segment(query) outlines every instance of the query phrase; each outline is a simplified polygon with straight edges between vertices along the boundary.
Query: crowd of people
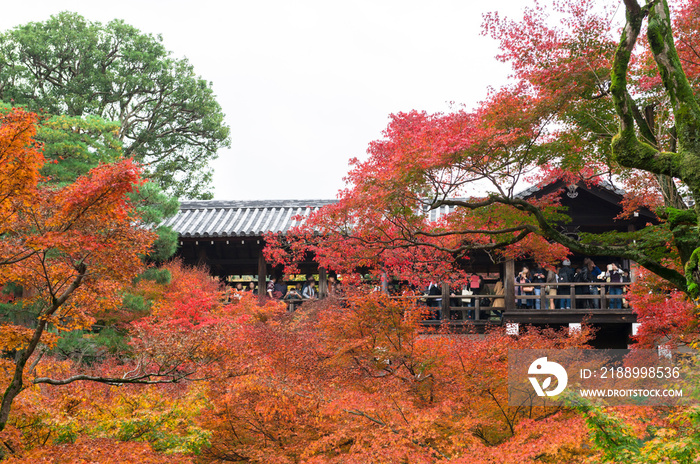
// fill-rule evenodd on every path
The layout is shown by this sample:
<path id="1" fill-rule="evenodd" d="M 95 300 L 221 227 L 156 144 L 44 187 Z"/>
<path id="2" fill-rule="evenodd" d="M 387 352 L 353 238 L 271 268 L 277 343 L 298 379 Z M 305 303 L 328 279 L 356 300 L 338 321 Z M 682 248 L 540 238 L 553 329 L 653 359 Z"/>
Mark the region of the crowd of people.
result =
<path id="1" fill-rule="evenodd" d="M 496 311 L 498 316 L 505 305 L 503 297 L 503 287 L 501 282 L 497 282 L 493 290 L 489 289 L 481 275 L 477 274 L 472 274 L 460 285 L 456 286 L 451 286 L 449 290 L 449 306 L 452 308 L 475 308 L 465 311 L 467 319 L 474 319 L 476 308 L 489 308 Z M 432 317 L 436 319 L 440 319 L 442 302 L 442 285 L 431 281 L 422 296 L 427 306 L 432 309 Z M 462 314 L 461 309 L 450 313 L 450 319 L 462 319 Z"/>
<path id="2" fill-rule="evenodd" d="M 271 299 L 295 303 L 299 303 L 308 300 L 314 300 L 319 298 L 319 294 L 316 281 L 313 276 L 307 274 L 305 282 L 294 282 L 293 286 L 286 283 L 281 276 L 277 275 L 272 277 L 267 283 L 265 291 L 265 295 Z M 232 298 L 241 298 L 246 292 L 255 295 L 259 294 L 257 286 L 255 281 L 249 281 L 244 289 L 243 282 L 237 282 L 234 286 L 232 294 Z M 336 296 L 341 292 L 341 285 L 335 276 L 329 276 L 327 282 L 329 295 Z"/>
<path id="3" fill-rule="evenodd" d="M 571 260 L 565 259 L 558 265 L 546 268 L 540 265 L 524 266 L 515 277 L 515 288 L 516 304 L 518 308 L 535 310 L 600 309 L 604 300 L 606 309 L 620 309 L 629 307 L 625 295 L 630 278 L 630 272 L 618 263 L 610 262 L 602 269 L 596 265 L 592 258 L 587 257 L 577 266 L 572 266 Z M 485 286 L 481 276 L 473 274 L 461 289 L 450 289 L 450 307 L 474 307 L 478 299 L 480 308 L 488 308 L 499 313 L 505 306 L 503 281 L 497 281 L 492 288 Z M 433 309 L 433 318 L 440 319 L 443 295 L 441 285 L 435 282 L 429 282 L 423 293 L 427 306 Z M 474 319 L 474 310 L 469 310 L 466 317 Z"/>
<path id="4" fill-rule="evenodd" d="M 579 266 L 573 267 L 571 261 L 566 259 L 556 266 L 545 268 L 539 265 L 523 266 L 515 278 L 516 307 L 524 309 L 564 309 L 600 309 L 604 291 L 608 309 L 621 309 L 627 305 L 624 294 L 631 275 L 616 262 L 608 263 L 603 270 L 588 256 Z M 502 281 L 487 285 L 481 275 L 474 273 L 458 286 L 449 288 L 449 307 L 475 308 L 464 311 L 467 318 L 474 319 L 476 307 L 487 308 L 499 314 L 505 308 L 504 286 Z M 304 282 L 297 281 L 290 285 L 279 276 L 273 276 L 266 285 L 265 293 L 270 299 L 281 300 L 293 305 L 320 298 L 317 282 L 312 275 L 307 275 Z M 421 290 L 406 283 L 387 286 L 385 291 L 395 296 L 420 298 L 432 311 L 434 318 L 440 319 L 443 295 L 441 283 L 432 281 Z M 342 284 L 334 274 L 327 278 L 327 296 L 342 296 Z M 258 295 L 255 281 L 249 281 L 246 288 L 242 282 L 235 283 L 233 298 L 239 298 L 246 292 Z M 462 310 L 449 316 L 461 318 Z M 543 292 L 547 297 L 542 299 Z M 572 287 L 574 296 L 572 301 Z"/>
<path id="5" fill-rule="evenodd" d="M 546 299 L 548 305 L 548 309 L 600 309 L 603 290 L 607 300 L 609 309 L 621 309 L 627 305 L 623 295 L 626 291 L 626 283 L 630 282 L 630 271 L 622 268 L 618 263 L 610 262 L 602 271 L 591 258 L 587 257 L 583 261 L 580 266 L 572 267 L 570 260 L 563 260 L 562 264 L 546 270 L 539 266 L 533 266 L 533 272 L 525 265 L 515 278 L 516 288 L 516 297 L 531 296 L 540 296 L 543 291 L 550 297 Z M 542 298 L 517 298 L 516 303 L 519 308 L 534 309 L 542 309 Z M 573 308 L 571 294 L 573 287 L 575 298 Z"/>

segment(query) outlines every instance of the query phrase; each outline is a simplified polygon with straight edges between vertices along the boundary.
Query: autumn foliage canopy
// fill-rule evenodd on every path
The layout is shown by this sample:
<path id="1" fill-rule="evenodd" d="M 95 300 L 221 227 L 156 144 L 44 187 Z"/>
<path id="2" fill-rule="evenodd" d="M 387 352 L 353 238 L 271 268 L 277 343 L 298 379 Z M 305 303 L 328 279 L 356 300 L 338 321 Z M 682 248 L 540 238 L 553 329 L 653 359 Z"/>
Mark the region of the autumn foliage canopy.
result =
<path id="1" fill-rule="evenodd" d="M 387 463 L 694 462 L 700 443 L 697 409 L 605 408 L 589 402 L 576 408 L 507 405 L 508 348 L 587 348 L 592 331 L 522 330 L 517 338 L 498 328 L 478 337 L 452 333 L 444 326 L 429 331 L 420 324 L 426 309 L 412 300 L 397 301 L 377 292 L 347 290 L 346 299 L 304 303 L 300 311 L 288 312 L 284 304 L 246 296 L 229 300 L 221 284 L 204 270 L 173 261 L 157 269 L 144 264 L 155 237 L 128 196 L 143 185 L 139 166 L 127 158 L 100 165 L 63 187 L 39 175 L 46 162 L 36 138 L 37 115 L 15 108 L 0 115 L 0 279 L 3 289 L 0 335 L 0 455 L 9 462 L 169 462 Z M 372 273 L 418 283 L 428 279 L 459 281 L 466 260 L 479 251 L 495 260 L 526 259 L 549 265 L 573 253 L 624 257 L 641 264 L 640 279 L 627 296 L 645 325 L 637 337 L 640 345 L 697 344 L 696 297 L 699 277 L 697 126 L 700 116 L 695 95 L 699 68 L 696 50 L 698 1 L 676 3 L 669 17 L 666 0 L 642 5 L 625 0 L 626 20 L 621 30 L 611 26 L 614 13 L 584 0 L 527 9 L 521 21 L 486 15 L 482 31 L 500 41 L 500 58 L 513 66 L 513 84 L 490 92 L 478 107 L 437 114 L 409 111 L 392 115 L 383 138 L 370 144 L 367 158 L 354 160 L 338 203 L 322 209 L 288 236 L 267 236 L 266 258 L 289 268 L 312 253 L 320 266 L 346 274 Z M 555 180 L 593 185 L 609 182 L 627 189 L 622 216 L 644 207 L 656 212 L 659 222 L 636 234 L 605 234 L 574 241 L 556 230 L 567 217 L 557 195 L 527 198 L 516 195 L 524 182 L 542 186 Z M 73 335 L 95 351 L 88 357 L 57 348 Z M 109 350 L 91 343 L 109 329 L 118 335 Z M 547 17 L 552 11 L 565 18 L 556 28 Z"/>
<path id="2" fill-rule="evenodd" d="M 27 375 L 36 368 L 40 360 L 37 350 L 42 346 L 51 346 L 60 332 L 89 327 L 95 322 L 94 312 L 108 310 L 119 305 L 121 287 L 129 282 L 143 267 L 142 256 L 146 253 L 153 239 L 152 233 L 138 224 L 138 219 L 126 196 L 141 183 L 138 166 L 128 160 L 98 167 L 69 186 L 57 188 L 43 182 L 38 173 L 44 159 L 33 138 L 36 132 L 36 115 L 16 109 L 2 116 L 0 123 L 1 175 L 2 198 L 3 232 L 0 241 L 0 280 L 8 293 L 6 299 L 16 313 L 24 315 L 25 324 L 17 324 L 16 314 L 2 326 L 2 350 L 16 354 L 5 359 L 5 392 L 0 409 L 0 429 L 6 425 L 14 398 L 22 391 Z"/>
<path id="3" fill-rule="evenodd" d="M 291 266 L 311 250 L 321 266 L 344 273 L 370 269 L 402 280 L 420 274 L 455 280 L 471 254 L 484 251 L 495 261 L 525 259 L 552 265 L 572 252 L 590 256 L 611 256 L 632 260 L 691 296 L 695 294 L 697 235 L 688 228 L 697 226 L 694 171 L 696 153 L 691 130 L 678 132 L 678 123 L 696 107 L 697 57 L 693 44 L 695 2 L 674 3 L 672 22 L 663 11 L 667 2 L 654 2 L 642 8 L 633 0 L 624 2 L 639 22 L 648 17 L 648 35 L 632 43 L 616 25 L 615 9 L 587 0 L 526 8 L 522 20 L 513 20 L 494 13 L 484 16 L 483 33 L 500 41 L 499 59 L 512 65 L 512 84 L 492 91 L 475 109 L 432 114 L 415 110 L 392 115 L 383 138 L 370 144 L 366 158 L 353 160 L 346 189 L 340 192 L 338 204 L 324 207 L 296 231 L 297 237 L 269 237 L 268 259 Z M 634 234 L 622 233 L 592 234 L 577 242 L 557 227 L 568 220 L 558 195 L 523 197 L 517 194 L 528 185 L 546 185 L 558 180 L 571 184 L 616 186 L 626 190 L 621 218 L 645 207 L 658 215 L 659 223 Z M 669 66 L 663 51 L 653 46 L 659 29 L 666 44 L 676 41 L 678 58 Z M 672 77 L 686 75 L 683 94 L 674 95 Z M 640 135 L 634 139 L 650 149 L 627 148 L 619 140 L 628 140 L 630 148 L 637 143 L 628 137 L 630 130 Z M 681 267 L 659 257 L 675 256 Z M 670 164 L 652 162 L 657 153 Z M 622 58 L 627 47 L 631 57 L 627 65 Z M 564 18 L 554 26 L 553 14 Z M 688 128 L 697 116 L 689 116 Z"/>

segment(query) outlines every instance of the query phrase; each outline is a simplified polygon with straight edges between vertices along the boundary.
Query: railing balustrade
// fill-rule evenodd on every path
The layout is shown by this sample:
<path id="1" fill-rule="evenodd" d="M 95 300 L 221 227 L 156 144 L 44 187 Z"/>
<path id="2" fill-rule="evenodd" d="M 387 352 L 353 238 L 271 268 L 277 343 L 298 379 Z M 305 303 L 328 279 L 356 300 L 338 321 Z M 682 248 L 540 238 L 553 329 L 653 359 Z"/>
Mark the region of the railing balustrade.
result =
<path id="1" fill-rule="evenodd" d="M 606 310 L 623 309 L 624 293 L 624 287 L 629 285 L 629 281 L 617 283 L 611 282 L 568 282 L 564 283 L 515 283 L 516 293 L 515 297 L 516 301 L 521 300 L 526 302 L 527 308 L 517 308 L 521 310 L 535 309 L 536 304 L 527 305 L 528 301 L 540 300 L 540 310 L 551 310 L 551 302 L 556 301 L 561 305 L 563 301 L 568 301 L 565 308 L 558 307 L 554 310 L 595 309 Z M 525 294 L 521 289 L 525 287 L 531 287 L 540 288 L 540 294 Z M 547 290 L 552 288 L 556 289 L 558 294 L 550 295 Z M 590 302 L 594 302 L 592 308 Z"/>
<path id="2" fill-rule="evenodd" d="M 428 310 L 436 311 L 434 321 L 458 319 L 484 322 L 502 317 L 503 313 L 511 312 L 546 311 L 558 313 L 579 311 L 608 312 L 629 310 L 623 302 L 625 297 L 623 288 L 630 284 L 626 282 L 619 283 L 601 282 L 590 283 L 569 282 L 565 283 L 514 283 L 516 307 L 505 308 L 505 295 L 495 295 L 486 293 L 466 295 L 459 294 L 423 295 L 391 296 L 395 299 L 409 299 L 426 306 Z M 307 300 L 293 299 L 281 301 L 287 303 L 289 311 L 293 311 Z M 531 287 L 540 288 L 540 294 L 524 294 L 522 287 Z M 539 301 L 540 309 L 536 309 L 535 301 Z M 517 307 L 519 300 L 526 307 Z M 555 289 L 555 294 L 550 294 L 551 289 Z M 455 301 L 460 304 L 453 305 Z M 555 309 L 551 308 L 553 302 Z M 493 304 L 500 300 L 501 303 Z M 444 302 L 445 297 L 448 302 Z"/>

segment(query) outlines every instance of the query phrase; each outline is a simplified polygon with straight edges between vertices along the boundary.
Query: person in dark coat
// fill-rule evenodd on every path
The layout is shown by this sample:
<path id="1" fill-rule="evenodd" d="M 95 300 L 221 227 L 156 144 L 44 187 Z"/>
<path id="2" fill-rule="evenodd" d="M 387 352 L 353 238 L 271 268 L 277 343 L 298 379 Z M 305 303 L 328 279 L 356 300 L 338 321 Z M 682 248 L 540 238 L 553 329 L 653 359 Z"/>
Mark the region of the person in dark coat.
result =
<path id="1" fill-rule="evenodd" d="M 574 281 L 575 271 L 571 268 L 571 264 L 570 260 L 566 259 L 562 261 L 562 265 L 560 269 L 558 274 L 560 283 L 569 283 Z M 558 295 L 570 295 L 571 285 L 559 285 L 557 292 Z M 560 298 L 560 309 L 571 309 L 571 298 Z"/>
<path id="2" fill-rule="evenodd" d="M 533 285 L 534 295 L 540 296 L 543 291 L 545 291 L 545 286 L 543 285 L 546 281 L 547 277 L 547 272 L 540 266 L 537 264 L 532 272 L 531 282 L 539 285 Z M 541 309 L 541 297 L 534 300 L 533 308 L 538 310 Z"/>
<path id="3" fill-rule="evenodd" d="M 602 273 L 601 269 L 598 267 L 590 257 L 584 258 L 584 266 L 588 267 L 589 275 L 589 281 L 594 283 L 599 281 L 599 277 Z M 590 299 L 590 307 L 593 309 L 600 309 L 600 299 L 596 298 Z M 592 295 L 599 295 L 599 287 L 596 285 L 589 285 L 589 293 Z"/>

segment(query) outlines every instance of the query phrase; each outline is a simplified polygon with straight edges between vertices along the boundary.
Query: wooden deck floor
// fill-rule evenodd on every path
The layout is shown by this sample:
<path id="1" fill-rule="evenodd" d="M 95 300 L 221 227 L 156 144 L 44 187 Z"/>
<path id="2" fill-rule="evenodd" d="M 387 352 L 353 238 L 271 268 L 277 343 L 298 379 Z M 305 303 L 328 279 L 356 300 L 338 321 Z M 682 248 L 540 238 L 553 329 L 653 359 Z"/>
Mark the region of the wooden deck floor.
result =
<path id="1" fill-rule="evenodd" d="M 451 307 L 450 312 L 450 319 L 428 319 L 421 322 L 425 327 L 434 327 L 445 326 L 456 331 L 483 331 L 486 326 L 499 326 L 511 323 L 541 325 L 565 325 L 585 322 L 591 324 L 631 324 L 637 322 L 637 317 L 631 308 L 621 309 L 585 309 L 551 310 L 523 309 L 518 308 L 506 309 L 500 314 L 487 308 L 482 308 L 477 319 L 473 308 L 459 307 Z M 469 317 L 469 313 L 474 315 Z"/>

